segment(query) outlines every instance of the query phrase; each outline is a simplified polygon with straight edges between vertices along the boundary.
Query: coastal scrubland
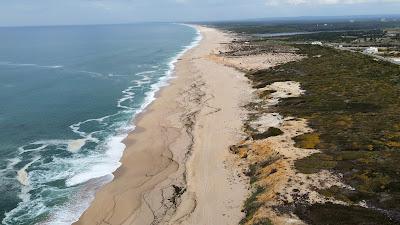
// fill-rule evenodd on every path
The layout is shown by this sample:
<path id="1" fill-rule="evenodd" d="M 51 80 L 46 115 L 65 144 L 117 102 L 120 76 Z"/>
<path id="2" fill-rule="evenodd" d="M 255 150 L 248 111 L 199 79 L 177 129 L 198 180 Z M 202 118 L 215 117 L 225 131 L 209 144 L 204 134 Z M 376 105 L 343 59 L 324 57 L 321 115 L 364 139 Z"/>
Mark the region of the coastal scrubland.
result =
<path id="1" fill-rule="evenodd" d="M 244 204 L 243 210 L 246 214 L 241 224 L 284 224 L 290 221 L 299 224 L 400 224 L 400 216 L 400 118 L 398 114 L 400 110 L 400 66 L 355 52 L 340 50 L 330 47 L 300 43 L 298 35 L 288 39 L 251 38 L 247 36 L 231 44 L 232 48 L 230 52 L 220 53 L 221 57 L 231 58 L 244 57 L 268 52 L 276 55 L 289 52 L 300 57 L 261 69 L 245 69 L 246 75 L 252 84 L 255 91 L 254 99 L 246 105 L 249 114 L 243 128 L 249 137 L 231 148 L 232 152 L 239 155 L 246 163 L 247 167 L 244 172 L 250 179 L 252 193 Z M 275 84 L 289 84 L 286 82 L 297 82 L 305 92 L 300 94 L 290 91 L 275 103 L 271 105 L 279 89 L 270 88 Z M 254 126 L 262 115 L 279 115 L 284 119 L 267 129 L 261 130 Z M 248 26 L 246 33 L 254 33 L 253 28 Z M 244 28 L 236 28 L 232 31 L 245 32 Z M 245 54 L 238 53 L 245 50 Z"/>
<path id="2" fill-rule="evenodd" d="M 261 88 L 276 81 L 294 80 L 300 82 L 306 94 L 300 97 L 282 100 L 277 106 L 275 110 L 285 115 L 305 118 L 314 132 L 301 135 L 294 138 L 297 147 L 307 149 L 321 149 L 323 152 L 298 160 L 295 164 L 297 170 L 302 173 L 309 174 L 325 169 L 341 174 L 345 183 L 350 185 L 355 190 L 343 189 L 336 187 L 318 191 L 323 195 L 341 200 L 349 204 L 349 206 L 336 206 L 332 204 L 309 206 L 300 202 L 295 207 L 295 213 L 306 221 L 316 224 L 329 224 L 342 218 L 344 224 L 365 223 L 381 224 L 385 221 L 398 221 L 400 201 L 399 179 L 400 167 L 398 163 L 400 156 L 400 118 L 398 114 L 400 107 L 400 67 L 386 62 L 376 61 L 369 57 L 354 53 L 341 51 L 326 47 L 301 45 L 297 46 L 300 54 L 304 54 L 308 57 L 298 62 L 288 63 L 269 70 L 249 73 L 248 77 L 254 82 L 254 87 Z M 351 206 L 357 205 L 363 201 L 367 207 L 363 208 Z M 381 214 L 382 216 L 364 217 L 370 213 Z M 336 210 L 348 212 L 344 214 L 336 212 Z M 326 216 L 320 215 L 323 210 Z"/>

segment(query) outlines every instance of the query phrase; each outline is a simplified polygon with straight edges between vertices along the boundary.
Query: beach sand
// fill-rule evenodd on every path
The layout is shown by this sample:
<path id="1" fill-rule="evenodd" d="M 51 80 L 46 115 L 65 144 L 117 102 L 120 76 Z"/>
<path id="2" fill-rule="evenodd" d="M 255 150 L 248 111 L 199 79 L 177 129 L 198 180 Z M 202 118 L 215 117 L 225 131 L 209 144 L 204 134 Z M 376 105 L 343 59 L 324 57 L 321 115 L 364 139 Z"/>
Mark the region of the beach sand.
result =
<path id="1" fill-rule="evenodd" d="M 210 55 L 223 47 L 222 43 L 230 42 L 230 36 L 212 28 L 197 27 L 204 37 L 198 46 L 190 50 L 177 62 L 175 72 L 176 78 L 171 81 L 169 86 L 162 89 L 157 98 L 135 122 L 137 129 L 124 141 L 127 146 L 122 159 L 122 166 L 116 171 L 114 180 L 99 190 L 89 208 L 75 224 L 79 225 L 102 224 L 136 224 L 140 225 L 151 224 L 176 224 L 227 225 L 238 224 L 243 215 L 241 211 L 243 203 L 249 193 L 246 177 L 237 175 L 241 173 L 233 155 L 229 153 L 229 146 L 244 138 L 241 129 L 245 113 L 241 106 L 247 102 L 251 95 L 251 87 L 242 73 L 212 60 Z"/>

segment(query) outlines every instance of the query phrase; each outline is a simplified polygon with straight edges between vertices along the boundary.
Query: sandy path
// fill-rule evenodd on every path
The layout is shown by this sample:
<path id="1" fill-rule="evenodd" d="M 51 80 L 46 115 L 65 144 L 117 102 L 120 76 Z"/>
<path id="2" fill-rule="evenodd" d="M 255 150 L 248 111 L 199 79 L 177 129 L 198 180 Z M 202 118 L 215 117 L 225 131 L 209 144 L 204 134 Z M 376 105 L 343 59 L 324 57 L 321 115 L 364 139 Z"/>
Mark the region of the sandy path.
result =
<path id="1" fill-rule="evenodd" d="M 220 43 L 228 41 L 229 37 L 214 29 L 198 27 L 204 37 L 199 46 L 187 52 L 177 64 L 175 73 L 177 78 L 171 81 L 171 85 L 161 91 L 158 98 L 136 122 L 138 128 L 125 141 L 127 147 L 122 160 L 122 166 L 115 174 L 115 179 L 99 191 L 90 207 L 76 224 L 80 225 L 87 224 L 136 224 L 140 225 L 151 224 L 191 224 L 212 225 L 237 224 L 242 217 L 241 206 L 248 193 L 245 181 L 238 178 L 232 155 L 228 153 L 229 146 L 242 139 L 240 131 L 242 126 L 241 118 L 243 114 L 240 107 L 250 96 L 250 88 L 242 73 L 210 60 L 209 54 L 216 49 L 221 47 Z"/>

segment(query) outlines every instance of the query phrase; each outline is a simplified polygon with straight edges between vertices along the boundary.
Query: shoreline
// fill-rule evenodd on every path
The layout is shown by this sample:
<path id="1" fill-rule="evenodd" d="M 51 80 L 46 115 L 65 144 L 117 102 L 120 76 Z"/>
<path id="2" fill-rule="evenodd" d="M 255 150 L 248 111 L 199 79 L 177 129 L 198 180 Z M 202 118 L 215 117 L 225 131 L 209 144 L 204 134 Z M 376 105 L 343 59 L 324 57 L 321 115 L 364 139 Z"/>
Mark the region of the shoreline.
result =
<path id="1" fill-rule="evenodd" d="M 248 193 L 246 183 L 230 173 L 235 170 L 224 168 L 231 165 L 226 165 L 224 161 L 230 156 L 228 147 L 240 139 L 241 117 L 240 93 L 234 88 L 240 84 L 242 89 L 250 88 L 241 73 L 232 68 L 211 61 L 207 56 L 220 47 L 220 43 L 227 39 L 226 35 L 213 29 L 201 27 L 194 27 L 202 34 L 203 38 L 197 46 L 183 52 L 176 61 L 173 79 L 169 79 L 169 85 L 160 89 L 156 94 L 157 98 L 149 105 L 144 113 L 139 114 L 135 120 L 136 128 L 123 142 L 126 146 L 121 162 L 121 167 L 114 173 L 115 177 L 113 181 L 105 185 L 97 192 L 94 200 L 76 224 L 148 224 L 152 223 L 161 224 L 203 224 L 206 218 L 226 224 L 237 223 L 242 217 L 241 206 Z M 208 184 L 200 180 L 196 173 L 210 167 L 206 162 L 215 161 L 215 171 L 221 173 L 210 181 L 214 183 L 220 183 L 222 187 L 221 194 L 231 189 L 236 189 L 232 192 L 236 195 L 219 199 L 207 194 Z M 216 141 L 211 137 L 204 137 L 204 127 L 208 125 L 206 133 L 221 132 L 212 126 L 227 115 L 234 119 L 238 119 L 233 134 L 225 123 L 221 123 L 220 128 L 225 130 L 222 141 Z M 238 95 L 232 101 L 225 101 L 231 96 L 225 96 L 224 90 L 217 92 L 218 86 L 211 87 L 220 80 L 221 84 L 227 83 L 225 78 L 212 77 L 215 72 L 236 76 L 231 82 L 230 93 Z M 212 159 L 212 155 L 206 156 L 207 160 L 202 163 L 192 159 L 205 156 L 197 153 L 207 144 L 207 149 L 212 149 L 207 142 L 214 142 L 218 149 L 218 162 Z M 214 211 L 222 207 L 215 205 L 210 207 L 209 202 L 232 200 L 234 204 L 223 202 L 223 212 L 217 216 Z M 230 104 L 227 109 L 214 110 L 223 106 L 225 102 Z M 212 215 L 204 215 L 204 209 L 211 209 Z M 215 98 L 220 98 L 215 106 L 209 105 Z M 213 114 L 221 114 L 210 121 Z M 210 175 L 206 173 L 201 176 Z"/>
<path id="2" fill-rule="evenodd" d="M 176 64 L 185 53 L 198 45 L 202 38 L 201 34 L 194 25 L 180 23 L 179 25 L 188 27 L 194 29 L 196 33 L 189 45 L 182 46 L 182 49 L 174 56 L 170 58 L 167 64 L 169 68 L 161 79 L 152 85 L 152 90 L 147 93 L 146 94 L 144 101 L 140 107 L 135 111 L 131 120 L 130 121 L 128 126 L 124 128 L 126 132 L 113 136 L 110 141 L 122 146 L 122 150 L 118 150 L 118 162 L 120 162 L 127 147 L 126 140 L 128 136 L 137 132 L 141 132 L 141 128 L 136 126 L 137 121 L 140 121 L 141 118 L 146 115 L 148 109 L 159 96 L 163 90 L 165 88 L 169 86 L 171 81 L 175 78 L 174 73 Z M 78 194 L 78 197 L 71 200 L 70 205 L 77 204 L 74 208 L 72 218 L 64 220 L 60 215 L 63 210 L 71 210 L 67 207 L 64 209 L 59 211 L 51 216 L 49 220 L 44 221 L 43 224 L 51 224 L 52 221 L 61 219 L 64 222 L 75 224 L 91 205 L 97 192 L 105 186 L 113 181 L 121 165 L 119 165 L 116 169 L 104 176 L 90 178 L 89 180 L 82 182 L 88 184 L 83 186 Z M 84 204 L 78 203 L 80 198 L 87 199 Z"/>

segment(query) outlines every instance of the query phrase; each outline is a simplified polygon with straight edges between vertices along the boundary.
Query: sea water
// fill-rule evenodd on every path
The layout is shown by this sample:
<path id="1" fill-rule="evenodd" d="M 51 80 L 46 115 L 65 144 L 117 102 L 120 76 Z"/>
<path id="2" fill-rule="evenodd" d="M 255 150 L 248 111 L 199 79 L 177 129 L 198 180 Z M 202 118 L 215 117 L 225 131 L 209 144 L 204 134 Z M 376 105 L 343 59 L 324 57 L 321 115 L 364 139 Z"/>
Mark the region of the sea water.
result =
<path id="1" fill-rule="evenodd" d="M 95 189 L 113 179 L 112 174 L 120 165 L 120 160 L 125 147 L 122 141 L 134 128 L 133 119 L 153 101 L 157 90 L 167 84 L 177 58 L 185 51 L 197 43 L 200 35 L 194 28 L 180 24 L 148 23 L 146 24 L 78 26 L 26 27 L 0 28 L 0 221 L 4 224 L 14 225 L 43 224 L 70 224 L 78 219 L 93 198 Z"/>

